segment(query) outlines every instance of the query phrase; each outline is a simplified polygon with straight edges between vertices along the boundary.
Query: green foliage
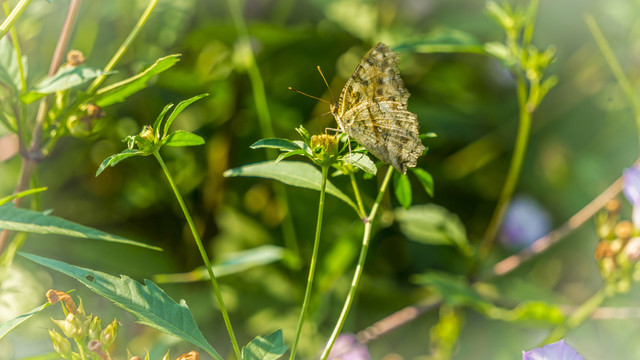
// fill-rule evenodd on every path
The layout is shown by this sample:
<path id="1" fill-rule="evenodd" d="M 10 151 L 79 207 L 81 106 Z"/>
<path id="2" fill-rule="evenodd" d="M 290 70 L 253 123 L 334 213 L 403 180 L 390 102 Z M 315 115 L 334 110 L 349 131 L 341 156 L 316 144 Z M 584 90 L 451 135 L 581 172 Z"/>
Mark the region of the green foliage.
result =
<path id="1" fill-rule="evenodd" d="M 110 234 L 56 217 L 42 213 L 14 207 L 12 203 L 0 206 L 0 228 L 15 231 L 19 231 L 42 234 L 52 234 L 99 240 L 136 246 L 156 250 L 161 250 L 160 248 Z"/>
<path id="2" fill-rule="evenodd" d="M 151 281 L 145 280 L 144 285 L 126 276 L 117 277 L 97 271 L 71 265 L 31 254 L 21 253 L 22 256 L 39 264 L 60 272 L 77 280 L 99 295 L 111 301 L 131 314 L 138 323 L 143 324 L 190 342 L 200 347 L 216 359 L 223 359 L 206 340 L 197 326 L 193 317 L 185 301 L 181 300 L 179 304 L 170 298 L 164 291 Z"/>
<path id="3" fill-rule="evenodd" d="M 14 95 L 18 94 L 22 90 L 21 87 L 20 74 L 18 68 L 18 59 L 15 50 L 9 41 L 8 37 L 0 37 L 0 82 L 1 82 L 10 88 Z M 22 62 L 26 68 L 26 58 L 23 57 Z"/>
<path id="4" fill-rule="evenodd" d="M 21 96 L 22 101 L 27 104 L 31 103 L 47 95 L 55 92 L 67 90 L 80 85 L 87 83 L 95 78 L 107 74 L 100 69 L 91 67 L 84 65 L 74 66 L 68 65 L 64 65 L 53 75 L 45 78 L 36 84 L 31 91 Z"/>
<path id="5" fill-rule="evenodd" d="M 18 316 L 12 319 L 0 323 L 0 339 L 2 339 L 5 335 L 24 322 L 44 309 L 50 305 L 48 302 L 39 306 L 28 312 Z"/>
<path id="6" fill-rule="evenodd" d="M 407 175 L 398 172 L 394 172 L 393 179 L 394 191 L 396 198 L 400 204 L 403 208 L 408 209 L 411 205 L 412 196 L 411 185 Z"/>
<path id="7" fill-rule="evenodd" d="M 265 337 L 259 336 L 253 339 L 250 343 L 243 347 L 242 352 L 242 360 L 277 360 L 286 352 L 287 348 L 283 341 L 282 330 L 279 330 Z"/>

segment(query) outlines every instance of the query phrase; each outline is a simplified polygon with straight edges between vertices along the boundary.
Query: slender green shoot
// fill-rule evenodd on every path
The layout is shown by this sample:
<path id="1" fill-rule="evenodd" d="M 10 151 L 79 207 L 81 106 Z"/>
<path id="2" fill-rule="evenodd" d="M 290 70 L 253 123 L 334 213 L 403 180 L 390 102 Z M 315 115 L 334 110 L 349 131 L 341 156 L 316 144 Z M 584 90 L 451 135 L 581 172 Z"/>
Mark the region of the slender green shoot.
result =
<path id="1" fill-rule="evenodd" d="M 18 4 L 14 8 L 6 18 L 0 25 L 0 38 L 4 37 L 9 31 L 15 23 L 25 10 L 32 0 L 20 0 Z"/>
<path id="2" fill-rule="evenodd" d="M 365 225 L 362 246 L 358 261 L 352 282 L 340 315 L 328 342 L 321 356 L 321 360 L 326 360 L 328 357 L 335 342 L 343 327 L 354 300 L 359 283 L 361 279 L 372 232 L 373 222 L 377 213 L 380 204 L 383 198 L 394 170 L 390 165 L 381 184 L 378 194 L 369 214 L 365 221 Z"/>
<path id="3" fill-rule="evenodd" d="M 239 346 L 229 318 L 228 312 L 225 305 L 217 280 L 213 272 L 211 263 L 198 233 L 192 218 L 176 185 L 166 165 L 160 155 L 157 148 L 153 153 L 160 165 L 167 178 L 174 193 L 184 214 L 197 246 L 209 275 L 211 283 L 220 307 L 227 330 L 231 339 L 235 354 L 238 360 L 242 359 Z"/>
<path id="4" fill-rule="evenodd" d="M 313 281 L 314 283 L 315 270 L 317 262 L 322 225 L 327 181 L 329 166 L 325 165 L 321 167 L 322 171 L 322 182 L 320 192 L 320 196 L 315 236 L 312 255 L 304 298 L 295 337 L 291 350 L 290 356 L 290 360 L 294 359 L 301 334 L 311 296 Z"/>

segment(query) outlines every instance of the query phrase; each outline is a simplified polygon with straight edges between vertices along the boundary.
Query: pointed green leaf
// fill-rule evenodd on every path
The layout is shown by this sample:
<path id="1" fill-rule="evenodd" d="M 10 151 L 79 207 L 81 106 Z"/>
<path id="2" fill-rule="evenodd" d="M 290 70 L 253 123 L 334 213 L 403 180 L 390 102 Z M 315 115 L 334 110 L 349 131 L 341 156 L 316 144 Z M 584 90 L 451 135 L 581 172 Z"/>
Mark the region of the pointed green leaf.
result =
<path id="1" fill-rule="evenodd" d="M 471 251 L 464 226 L 458 217 L 444 208 L 434 204 L 428 204 L 424 205 L 417 205 L 408 210 L 404 209 L 396 209 L 394 212 L 399 223 L 401 232 L 410 240 L 432 245 L 445 245 L 456 246 L 461 250 L 463 254 L 469 255 Z"/>
<path id="2" fill-rule="evenodd" d="M 292 156 L 297 155 L 307 155 L 307 154 L 306 150 L 302 149 L 299 149 L 291 151 L 282 153 L 275 159 L 275 162 L 276 164 L 285 159 Z"/>
<path id="3" fill-rule="evenodd" d="M 411 184 L 406 174 L 402 174 L 396 171 L 393 175 L 393 183 L 394 191 L 396 198 L 400 204 L 403 208 L 407 209 L 411 206 L 412 198 Z"/>
<path id="4" fill-rule="evenodd" d="M 94 270 L 78 267 L 59 261 L 38 256 L 32 254 L 20 253 L 20 255 L 37 263 L 62 273 L 76 279 L 85 285 L 95 293 L 111 301 L 131 314 L 138 323 L 149 326 L 158 330 L 185 340 L 203 349 L 213 357 L 222 360 L 222 358 L 206 340 L 197 326 L 191 313 L 184 300 L 181 300 L 179 304 L 169 297 L 164 291 L 151 281 L 145 280 L 144 285 L 124 275 L 117 277 Z"/>
<path id="5" fill-rule="evenodd" d="M 256 142 L 250 146 L 251 149 L 268 148 L 272 148 L 284 151 L 294 151 L 302 148 L 296 143 L 292 141 L 287 139 L 277 138 L 268 138 L 266 139 L 262 139 Z"/>
<path id="6" fill-rule="evenodd" d="M 367 155 L 360 153 L 351 153 L 351 154 L 344 156 L 343 159 L 346 163 L 357 167 L 369 174 L 374 175 L 377 173 L 377 168 L 375 164 Z"/>
<path id="7" fill-rule="evenodd" d="M 133 149 L 128 149 L 116 154 L 112 155 L 105 159 L 101 164 L 98 169 L 96 173 L 96 177 L 109 166 L 113 167 L 121 161 L 127 158 L 135 156 L 142 156 L 146 155 L 142 151 Z"/>
<path id="8" fill-rule="evenodd" d="M 30 189 L 25 191 L 24 191 L 2 198 L 0 198 L 0 206 L 13 200 L 17 198 L 21 198 L 30 195 L 41 192 L 47 190 L 47 188 L 45 187 L 41 187 L 39 188 Z"/>
<path id="9" fill-rule="evenodd" d="M 485 54 L 483 47 L 473 35 L 456 29 L 439 29 L 422 36 L 423 37 L 415 41 L 406 43 L 394 48 L 394 50 L 400 50 L 409 49 L 419 53 L 468 53 Z"/>
<path id="10" fill-rule="evenodd" d="M 21 87 L 21 83 L 19 69 L 19 64 L 17 55 L 7 36 L 7 37 L 0 37 L 0 83 L 3 83 L 10 87 L 13 92 L 17 94 Z M 23 58 L 23 67 L 26 72 L 26 58 Z"/>
<path id="11" fill-rule="evenodd" d="M 285 249 L 274 245 L 264 245 L 255 248 L 237 252 L 223 256 L 220 262 L 213 265 L 213 271 L 217 279 L 221 277 L 242 272 L 257 267 L 266 265 L 281 260 L 285 255 Z M 160 274 L 154 276 L 153 280 L 159 283 L 171 283 L 200 281 L 209 279 L 209 275 L 206 267 L 202 266 L 186 273 Z"/>
<path id="12" fill-rule="evenodd" d="M 161 131 L 160 129 L 162 121 L 165 115 L 174 105 L 175 104 L 167 104 L 162 111 L 158 116 L 155 121 L 153 125 L 154 132 L 157 139 L 161 139 Z"/>
<path id="13" fill-rule="evenodd" d="M 162 138 L 166 136 L 170 127 L 175 119 L 187 106 L 196 101 L 204 97 L 208 96 L 210 94 L 204 93 L 183 101 L 178 104 L 173 111 L 166 122 L 164 128 Z"/>
<path id="14" fill-rule="evenodd" d="M 165 71 L 175 65 L 179 60 L 180 54 L 174 54 L 158 59 L 157 61 L 142 72 L 134 76 L 124 80 L 101 89 L 97 91 L 95 100 L 92 102 L 101 107 L 105 107 L 112 104 L 123 101 L 131 95 L 145 88 L 149 80 L 154 76 Z"/>
<path id="15" fill-rule="evenodd" d="M 0 229 L 26 232 L 42 234 L 53 234 L 106 241 L 142 247 L 157 250 L 161 250 L 160 248 L 131 240 L 104 232 L 53 216 L 42 214 L 44 213 L 14 207 L 12 203 L 0 206 Z"/>
<path id="16" fill-rule="evenodd" d="M 66 90 L 85 83 L 97 77 L 105 74 L 105 72 L 101 69 L 90 67 L 85 65 L 75 66 L 64 65 L 52 76 L 46 78 L 41 81 L 28 93 L 22 96 L 21 98 L 24 103 L 30 103 L 43 97 L 48 94 L 58 91 Z"/>
<path id="17" fill-rule="evenodd" d="M 194 146 L 201 145 L 205 143 L 204 139 L 198 135 L 183 130 L 179 130 L 170 134 L 163 139 L 162 143 L 167 146 L 178 147 L 190 146 Z"/>
<path id="18" fill-rule="evenodd" d="M 277 331 L 265 337 L 258 336 L 251 341 L 251 342 L 242 348 L 242 360 L 277 360 L 286 352 L 287 347 L 284 343 L 282 335 L 282 330 L 277 330 Z"/>
<path id="19" fill-rule="evenodd" d="M 424 170 L 420 168 L 410 168 L 410 169 L 419 181 L 429 196 L 434 197 L 434 183 L 431 174 Z"/>
<path id="20" fill-rule="evenodd" d="M 12 319 L 6 321 L 0 324 L 0 340 L 8 333 L 19 325 L 23 322 L 27 320 L 31 317 L 50 305 L 48 302 L 45 303 L 26 313 L 18 316 Z"/>
<path id="21" fill-rule="evenodd" d="M 321 188 L 322 176 L 320 171 L 314 166 L 304 162 L 286 161 L 282 161 L 276 164 L 272 161 L 265 161 L 227 170 L 224 174 L 225 177 L 234 177 L 238 176 L 249 177 L 256 177 L 272 179 L 282 182 L 289 185 L 319 191 Z M 353 208 L 358 213 L 357 207 L 349 197 L 328 181 L 326 187 L 327 193 L 332 195 L 343 201 Z"/>

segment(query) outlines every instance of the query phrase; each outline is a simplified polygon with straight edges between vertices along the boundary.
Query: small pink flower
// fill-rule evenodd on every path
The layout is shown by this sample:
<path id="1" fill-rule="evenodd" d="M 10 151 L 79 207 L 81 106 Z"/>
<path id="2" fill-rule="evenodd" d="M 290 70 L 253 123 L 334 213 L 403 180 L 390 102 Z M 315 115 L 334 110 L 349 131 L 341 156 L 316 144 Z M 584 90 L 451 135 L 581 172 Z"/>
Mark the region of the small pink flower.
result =
<path id="1" fill-rule="evenodd" d="M 624 185 L 623 186 L 623 192 L 625 196 L 632 205 L 633 206 L 632 215 L 633 222 L 636 227 L 640 229 L 640 168 L 634 166 L 625 170 L 623 174 Z"/>
<path id="2" fill-rule="evenodd" d="M 341 334 L 336 340 L 334 345 L 329 355 L 328 360 L 370 360 L 371 358 L 366 345 L 357 340 L 356 336 L 352 334 Z"/>

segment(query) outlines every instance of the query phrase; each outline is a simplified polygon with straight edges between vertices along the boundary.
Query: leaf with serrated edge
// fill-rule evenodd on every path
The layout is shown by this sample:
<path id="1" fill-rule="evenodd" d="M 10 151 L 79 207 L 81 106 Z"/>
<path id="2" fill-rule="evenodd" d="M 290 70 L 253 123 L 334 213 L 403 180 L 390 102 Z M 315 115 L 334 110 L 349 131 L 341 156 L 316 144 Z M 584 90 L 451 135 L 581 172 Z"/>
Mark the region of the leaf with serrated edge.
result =
<path id="1" fill-rule="evenodd" d="M 209 96 L 209 94 L 205 93 L 193 97 L 189 99 L 182 101 L 178 104 L 170 115 L 165 124 L 163 134 L 163 139 L 167 134 L 169 129 L 175 119 L 187 106 L 196 101 L 204 97 Z"/>
<path id="2" fill-rule="evenodd" d="M 145 280 L 144 285 L 124 275 L 117 277 L 94 270 L 78 267 L 59 261 L 21 252 L 20 255 L 37 263 L 62 273 L 76 279 L 85 285 L 95 293 L 111 301 L 131 314 L 138 323 L 149 326 L 158 330 L 185 340 L 200 347 L 216 359 L 222 360 L 222 358 L 206 340 L 197 326 L 191 313 L 184 300 L 178 304 L 153 282 Z"/>
<path id="3" fill-rule="evenodd" d="M 201 145 L 205 143 L 204 139 L 198 135 L 182 130 L 178 130 L 170 134 L 166 137 L 162 141 L 164 145 L 173 147 L 194 146 Z"/>
<path id="4" fill-rule="evenodd" d="M 107 241 L 147 248 L 155 250 L 161 250 L 160 248 L 131 240 L 104 232 L 54 216 L 46 215 L 42 213 L 20 208 L 16 208 L 11 204 L 0 205 L 0 229 L 26 232 L 42 234 L 52 234 Z"/>
<path id="5" fill-rule="evenodd" d="M 282 330 L 277 330 L 277 331 L 265 337 L 259 336 L 253 339 L 250 343 L 243 347 L 242 352 L 242 360 L 277 360 L 285 353 L 288 347 L 283 343 Z"/>
<path id="6" fill-rule="evenodd" d="M 319 191 L 321 188 L 322 176 L 320 171 L 315 167 L 307 163 L 294 161 L 282 161 L 276 164 L 272 161 L 265 161 L 227 170 L 223 173 L 225 177 L 235 177 L 239 176 L 246 177 L 254 177 L 267 178 L 277 180 L 289 185 Z M 350 198 L 329 181 L 327 181 L 326 188 L 326 192 L 345 202 L 357 212 L 357 207 Z"/>
<path id="7" fill-rule="evenodd" d="M 0 323 L 0 340 L 8 333 L 22 323 L 27 320 L 31 317 L 50 305 L 48 302 L 47 302 L 24 314 L 18 316 L 12 319 L 10 319 L 4 322 Z"/>

